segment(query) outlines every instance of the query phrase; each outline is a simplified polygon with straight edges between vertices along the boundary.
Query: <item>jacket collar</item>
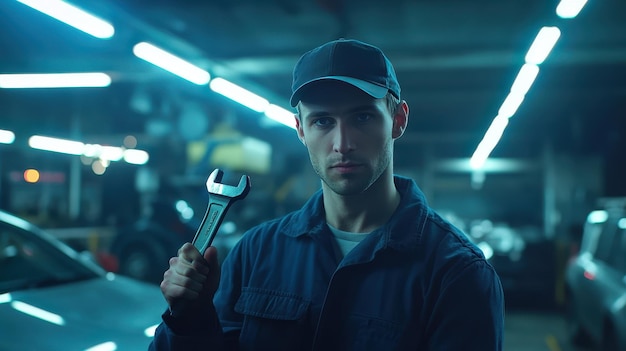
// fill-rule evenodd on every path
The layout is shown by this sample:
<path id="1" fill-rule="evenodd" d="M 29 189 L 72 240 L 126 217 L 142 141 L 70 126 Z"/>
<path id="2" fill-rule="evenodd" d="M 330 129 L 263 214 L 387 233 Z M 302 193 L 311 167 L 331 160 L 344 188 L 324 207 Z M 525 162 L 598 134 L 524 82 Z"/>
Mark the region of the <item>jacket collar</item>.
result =
<path id="1" fill-rule="evenodd" d="M 390 247 L 400 251 L 412 250 L 418 246 L 428 214 L 429 209 L 424 195 L 412 179 L 401 176 L 395 175 L 394 180 L 396 187 L 400 193 L 401 199 L 399 206 L 387 223 L 369 235 L 380 236 L 379 247 Z M 319 235 L 326 231 L 326 223 L 324 211 L 322 190 L 318 190 L 304 205 L 301 209 L 297 210 L 286 223 L 283 234 L 294 237 L 306 235 Z"/>

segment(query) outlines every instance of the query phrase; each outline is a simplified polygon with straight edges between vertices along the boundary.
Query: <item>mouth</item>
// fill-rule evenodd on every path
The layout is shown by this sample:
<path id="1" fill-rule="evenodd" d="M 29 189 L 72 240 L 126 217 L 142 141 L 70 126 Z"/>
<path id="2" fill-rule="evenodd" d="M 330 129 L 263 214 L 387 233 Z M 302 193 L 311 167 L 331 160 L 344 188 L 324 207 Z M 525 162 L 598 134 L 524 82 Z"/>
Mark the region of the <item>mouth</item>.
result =
<path id="1" fill-rule="evenodd" d="M 358 169 L 361 165 L 357 163 L 349 162 L 341 162 L 335 164 L 331 166 L 331 169 L 335 170 L 341 173 L 349 173 L 354 171 Z"/>

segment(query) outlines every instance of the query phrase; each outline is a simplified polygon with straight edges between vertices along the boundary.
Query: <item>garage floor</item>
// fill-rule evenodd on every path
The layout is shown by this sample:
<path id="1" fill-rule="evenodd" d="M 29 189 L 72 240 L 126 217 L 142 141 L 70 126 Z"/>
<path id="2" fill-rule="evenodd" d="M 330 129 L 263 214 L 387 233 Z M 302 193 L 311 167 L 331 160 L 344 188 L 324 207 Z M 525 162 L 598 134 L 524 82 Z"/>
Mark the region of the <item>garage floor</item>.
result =
<path id="1" fill-rule="evenodd" d="M 504 351 L 586 351 L 586 349 L 574 347 L 568 341 L 566 335 L 566 325 L 565 320 L 560 313 L 547 311 L 538 311 L 532 312 L 515 310 L 507 313 L 505 321 L 505 330 Z"/>

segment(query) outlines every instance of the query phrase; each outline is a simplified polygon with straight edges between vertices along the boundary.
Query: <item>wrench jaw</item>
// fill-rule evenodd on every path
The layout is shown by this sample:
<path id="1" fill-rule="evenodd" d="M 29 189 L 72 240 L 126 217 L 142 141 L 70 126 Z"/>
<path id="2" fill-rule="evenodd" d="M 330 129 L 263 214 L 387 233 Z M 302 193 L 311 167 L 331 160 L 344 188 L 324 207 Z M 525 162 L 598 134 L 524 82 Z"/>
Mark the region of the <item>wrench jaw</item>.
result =
<path id="1" fill-rule="evenodd" d="M 250 189 L 250 177 L 246 175 L 242 175 L 242 176 L 236 189 L 239 194 L 234 198 L 238 199 L 242 199 L 246 197 Z"/>
<path id="2" fill-rule="evenodd" d="M 220 193 L 220 189 L 219 189 L 222 184 L 221 183 L 223 176 L 223 171 L 220 169 L 215 169 L 209 176 L 206 182 L 206 187 L 209 193 L 219 194 Z"/>
<path id="3" fill-rule="evenodd" d="M 249 176 L 245 175 L 242 176 L 237 187 L 220 183 L 223 177 L 223 171 L 219 169 L 215 169 L 210 175 L 207 180 L 206 185 L 207 190 L 210 195 L 219 195 L 227 197 L 233 199 L 243 199 L 248 193 L 250 189 L 250 180 Z"/>

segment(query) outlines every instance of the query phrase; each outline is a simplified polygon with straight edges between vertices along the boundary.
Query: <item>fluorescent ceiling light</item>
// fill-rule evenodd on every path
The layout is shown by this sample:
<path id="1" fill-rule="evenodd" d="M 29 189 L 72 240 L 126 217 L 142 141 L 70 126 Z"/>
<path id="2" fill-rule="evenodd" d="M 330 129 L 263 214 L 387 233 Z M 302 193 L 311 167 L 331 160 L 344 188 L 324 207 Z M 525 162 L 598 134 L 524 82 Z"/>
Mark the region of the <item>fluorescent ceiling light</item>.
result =
<path id="1" fill-rule="evenodd" d="M 296 128 L 295 123 L 295 117 L 294 113 L 279 106 L 271 104 L 266 108 L 265 113 L 266 117 L 283 124 L 289 127 L 294 129 Z"/>
<path id="2" fill-rule="evenodd" d="M 215 78 L 210 83 L 210 88 L 214 91 L 257 112 L 263 112 L 269 107 L 269 101 L 237 85 L 222 78 Z"/>
<path id="3" fill-rule="evenodd" d="M 559 38 L 561 33 L 558 27 L 543 27 L 539 32 L 536 37 L 534 41 L 528 51 L 525 58 L 526 63 L 529 63 L 538 65 L 542 63 L 547 57 L 550 52 L 553 48 Z"/>
<path id="4" fill-rule="evenodd" d="M 13 143 L 15 139 L 15 135 L 12 131 L 4 130 L 0 129 L 0 143 L 7 144 L 11 144 Z"/>
<path id="5" fill-rule="evenodd" d="M 147 163 L 149 159 L 149 155 L 146 151 L 135 149 L 128 149 L 124 151 L 123 159 L 127 162 L 127 163 L 141 165 Z"/>
<path id="6" fill-rule="evenodd" d="M 4 294 L 0 294 L 0 304 L 4 303 L 8 303 L 12 301 L 12 297 L 10 293 L 2 293 Z"/>
<path id="7" fill-rule="evenodd" d="M 488 158 L 480 169 L 481 172 L 488 173 L 498 173 L 517 172 L 533 170 L 537 167 L 533 161 L 524 161 L 513 158 Z M 472 172 L 477 171 L 471 166 L 468 158 L 450 158 L 445 160 L 434 162 L 434 169 L 437 170 L 449 172 Z"/>
<path id="8" fill-rule="evenodd" d="M 147 163 L 149 156 L 146 151 L 135 149 L 127 149 L 111 146 L 104 146 L 96 144 L 85 144 L 81 142 L 70 140 L 36 135 L 29 138 L 29 146 L 36 149 L 73 155 L 80 155 L 92 158 L 97 158 L 103 162 L 116 161 L 123 159 L 128 163 L 141 165 Z"/>
<path id="9" fill-rule="evenodd" d="M 0 88 L 57 88 L 80 87 L 108 87 L 111 83 L 111 79 L 107 74 L 96 72 L 94 73 L 61 73 L 39 74 L 0 74 Z"/>
<path id="10" fill-rule="evenodd" d="M 508 124 L 508 117 L 497 116 L 493 121 L 482 140 L 478 146 L 470 160 L 470 164 L 473 169 L 481 169 L 493 149 L 495 148 Z"/>
<path id="11" fill-rule="evenodd" d="M 587 221 L 590 223 L 598 224 L 599 223 L 603 223 L 607 221 L 608 217 L 608 212 L 604 210 L 595 210 L 588 214 Z"/>
<path id="12" fill-rule="evenodd" d="M 559 17 L 567 19 L 576 17 L 585 5 L 587 2 L 587 0 L 561 0 L 559 4 L 556 9 L 556 12 Z"/>
<path id="13" fill-rule="evenodd" d="M 85 144 L 83 150 L 82 155 L 90 158 L 94 158 L 109 162 L 110 161 L 118 161 L 122 159 L 125 151 L 125 149 L 120 147 L 112 146 L 104 146 L 97 144 Z"/>
<path id="14" fill-rule="evenodd" d="M 125 150 L 119 147 L 109 146 L 102 146 L 101 151 L 99 158 L 103 160 L 114 161 L 118 161 L 122 159 Z"/>
<path id="15" fill-rule="evenodd" d="M 507 96 L 500 108 L 498 112 L 498 117 L 508 118 L 512 117 L 516 112 L 519 107 L 523 101 L 525 97 L 524 95 L 511 91 Z"/>
<path id="16" fill-rule="evenodd" d="M 56 152 L 73 155 L 82 155 L 84 150 L 85 145 L 81 142 L 63 139 L 41 136 L 36 135 L 29 138 L 29 145 L 33 148 L 48 151 Z"/>
<path id="17" fill-rule="evenodd" d="M 527 64 L 529 63 L 523 65 L 518 74 L 511 88 L 511 92 L 522 95 L 525 95 L 529 90 L 535 80 L 537 76 L 539 71 L 539 67 L 534 64 Z"/>
<path id="18" fill-rule="evenodd" d="M 150 63 L 174 74 L 195 84 L 200 85 L 207 84 L 210 80 L 210 74 L 206 71 L 164 50 L 146 42 L 137 43 L 133 48 L 133 53 L 138 57 Z"/>
<path id="19" fill-rule="evenodd" d="M 113 36 L 115 31 L 113 26 L 109 23 L 66 2 L 58 0 L 17 0 L 17 1 L 45 14 L 80 30 L 95 37 L 103 39 L 107 39 Z"/>
<path id="20" fill-rule="evenodd" d="M 85 144 L 83 150 L 82 155 L 86 156 L 87 157 L 96 158 L 101 154 L 102 150 L 102 146 L 97 144 Z"/>

